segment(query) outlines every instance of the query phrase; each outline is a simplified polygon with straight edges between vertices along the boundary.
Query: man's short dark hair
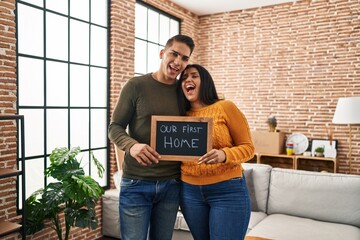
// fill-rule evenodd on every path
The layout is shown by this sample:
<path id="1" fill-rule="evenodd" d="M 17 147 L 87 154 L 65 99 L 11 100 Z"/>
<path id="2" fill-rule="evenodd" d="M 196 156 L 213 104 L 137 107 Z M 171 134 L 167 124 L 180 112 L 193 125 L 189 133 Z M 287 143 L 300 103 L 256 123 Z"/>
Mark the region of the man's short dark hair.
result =
<path id="1" fill-rule="evenodd" d="M 174 41 L 184 43 L 189 47 L 191 51 L 190 54 L 191 55 L 195 47 L 195 46 L 194 42 L 192 38 L 186 35 L 182 35 L 180 34 L 172 37 L 168 40 L 165 46 L 165 50 L 166 49 L 170 47 L 171 47 Z"/>

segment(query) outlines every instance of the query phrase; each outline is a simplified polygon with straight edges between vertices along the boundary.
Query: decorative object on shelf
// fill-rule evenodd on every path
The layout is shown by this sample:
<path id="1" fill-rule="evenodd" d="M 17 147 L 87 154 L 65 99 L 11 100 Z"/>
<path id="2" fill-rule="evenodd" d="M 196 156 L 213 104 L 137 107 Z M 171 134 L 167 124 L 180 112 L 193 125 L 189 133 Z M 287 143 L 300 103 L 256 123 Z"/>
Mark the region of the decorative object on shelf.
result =
<path id="1" fill-rule="evenodd" d="M 323 145 L 321 146 L 317 146 L 319 147 L 315 148 L 314 153 L 316 157 L 322 157 L 324 156 L 325 146 Z"/>
<path id="2" fill-rule="evenodd" d="M 303 156 L 308 157 L 312 156 L 311 155 L 311 152 L 309 151 L 305 151 L 303 154 Z"/>
<path id="3" fill-rule="evenodd" d="M 294 146 L 292 142 L 288 142 L 286 145 L 286 154 L 288 155 L 292 155 L 293 153 L 293 148 Z"/>
<path id="4" fill-rule="evenodd" d="M 89 176 L 86 176 L 84 171 L 76 157 L 80 152 L 80 147 L 70 149 L 64 148 L 57 148 L 53 150 L 50 156 L 50 166 L 44 171 L 48 177 L 52 177 L 58 181 L 49 183 L 46 187 L 35 192 L 25 201 L 26 211 L 26 223 L 27 227 L 26 231 L 28 235 L 36 233 L 47 226 L 49 222 L 53 224 L 52 228 L 56 231 L 59 240 L 68 239 L 71 227 L 89 228 L 94 229 L 98 226 L 95 208 L 99 199 L 104 193 L 103 188 L 93 179 Z M 99 177 L 103 177 L 104 168 L 100 163 L 91 152 L 92 159 L 97 167 Z M 65 220 L 65 227 L 61 226 L 61 222 L 58 215 L 64 212 Z M 65 229 L 65 233 L 63 237 L 63 229 Z"/>
<path id="5" fill-rule="evenodd" d="M 334 115 L 332 122 L 338 124 L 348 124 L 349 126 L 349 172 L 351 175 L 352 171 L 352 134 L 351 127 L 352 129 L 352 124 L 360 124 L 360 96 L 355 96 L 353 97 L 349 97 L 339 98 Z"/>
<path id="6" fill-rule="evenodd" d="M 275 116 L 274 115 L 270 115 L 267 119 L 267 121 L 266 122 L 269 128 L 269 132 L 277 132 L 277 128 L 276 130 L 277 124 L 277 120 Z"/>
<path id="7" fill-rule="evenodd" d="M 290 143 L 291 141 L 293 144 L 293 153 L 296 154 L 301 154 L 306 151 L 309 145 L 309 141 L 307 137 L 304 134 L 300 133 L 292 133 L 287 139 L 286 144 Z"/>
<path id="8" fill-rule="evenodd" d="M 259 153 L 265 153 L 280 154 L 284 152 L 285 150 L 285 133 L 283 132 L 278 132 L 256 131 L 251 131 L 251 133 L 256 152 Z"/>
<path id="9" fill-rule="evenodd" d="M 333 131 L 331 127 L 329 128 L 326 124 L 326 129 L 328 138 L 330 143 L 330 146 L 325 148 L 324 155 L 325 157 L 329 157 L 336 158 L 337 154 L 337 150 L 336 149 L 334 144 L 333 146 Z"/>
<path id="10" fill-rule="evenodd" d="M 335 148 L 335 144 L 332 143 L 335 141 L 331 141 L 330 144 L 330 146 L 329 147 L 325 147 L 324 155 L 325 157 L 336 158 L 337 154 L 337 149 Z"/>
<path id="11" fill-rule="evenodd" d="M 336 158 L 337 144 L 337 140 L 333 140 L 330 142 L 329 140 L 323 139 L 313 139 L 311 145 L 312 145 L 311 150 L 312 155 L 315 156 L 315 152 L 316 148 L 320 147 L 324 147 L 324 151 L 323 153 L 325 157 L 327 157 Z"/>

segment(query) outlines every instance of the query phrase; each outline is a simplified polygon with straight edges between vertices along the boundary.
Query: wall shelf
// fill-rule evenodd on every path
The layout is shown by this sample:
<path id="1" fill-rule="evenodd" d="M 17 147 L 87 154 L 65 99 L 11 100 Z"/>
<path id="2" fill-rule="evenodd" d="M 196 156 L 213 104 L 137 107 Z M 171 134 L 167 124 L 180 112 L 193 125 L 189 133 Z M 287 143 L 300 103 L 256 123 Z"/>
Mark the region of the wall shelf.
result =
<path id="1" fill-rule="evenodd" d="M 320 172 L 323 171 L 335 173 L 338 171 L 338 162 L 337 158 L 316 157 L 308 156 L 310 157 L 298 155 L 274 154 L 256 153 L 254 158 L 248 162 L 254 162 L 258 163 L 271 165 L 273 167 L 285 168 L 292 169 L 312 171 Z"/>
<path id="2" fill-rule="evenodd" d="M 17 232 L 18 231 L 22 228 L 22 225 L 15 223 L 4 221 L 0 221 L 0 237 L 6 236 L 6 235 Z"/>
<path id="3" fill-rule="evenodd" d="M 4 168 L 0 169 L 0 178 L 5 178 L 13 176 L 17 176 L 21 175 L 21 171 L 19 170 L 9 169 Z"/>
<path id="4" fill-rule="evenodd" d="M 24 158 L 25 153 L 24 126 L 24 115 L 0 115 L 0 121 L 11 120 L 15 120 L 17 123 L 17 132 L 20 137 L 21 141 L 21 149 L 19 149 L 19 144 L 16 145 L 18 146 L 17 153 L 17 169 L 4 168 L 0 168 L 0 179 L 11 177 L 17 177 L 18 182 L 21 175 L 21 182 L 19 182 L 18 186 L 22 185 L 21 186 L 22 190 L 21 194 L 22 194 L 21 200 L 20 200 L 18 196 L 18 201 L 21 201 L 22 207 L 21 214 L 22 215 L 21 224 L 15 223 L 5 220 L 0 220 L 0 237 L 3 237 L 7 235 L 21 231 L 22 239 L 25 240 L 26 238 L 25 215 L 25 156 Z M 21 152 L 21 156 L 19 159 L 19 152 Z M 21 169 L 20 166 L 20 160 L 21 162 Z"/>

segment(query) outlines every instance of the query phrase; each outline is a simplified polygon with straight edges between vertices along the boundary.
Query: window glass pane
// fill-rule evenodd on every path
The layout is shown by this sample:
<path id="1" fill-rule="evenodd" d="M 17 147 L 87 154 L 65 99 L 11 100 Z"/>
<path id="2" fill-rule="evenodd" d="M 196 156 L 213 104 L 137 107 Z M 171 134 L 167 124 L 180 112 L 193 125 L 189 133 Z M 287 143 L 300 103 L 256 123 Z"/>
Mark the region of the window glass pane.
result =
<path id="1" fill-rule="evenodd" d="M 147 37 L 147 8 L 139 4 L 136 4 L 135 7 L 135 26 L 136 24 L 135 31 L 135 36 L 138 38 L 146 39 Z"/>
<path id="2" fill-rule="evenodd" d="M 46 86 L 47 106 L 68 106 L 68 65 L 64 63 L 51 61 L 47 61 L 46 70 L 46 75 L 47 73 L 46 80 L 47 84 Z"/>
<path id="3" fill-rule="evenodd" d="M 18 126 L 17 124 L 18 128 L 17 126 L 18 130 L 17 132 L 18 136 L 18 138 L 17 142 L 18 140 L 17 148 L 19 152 L 19 157 L 21 156 L 25 156 L 24 155 L 21 148 L 22 139 L 21 134 L 22 134 L 21 129 L 20 125 L 21 126 L 20 122 L 21 124 L 21 122 L 20 120 Z M 21 163 L 18 164 L 19 170 L 21 167 Z M 0 132 L 0 136 L 3 133 L 5 132 Z M 18 160 L 21 161 L 21 158 Z"/>
<path id="4" fill-rule="evenodd" d="M 172 19 L 170 19 L 170 33 L 169 37 L 175 36 L 175 35 L 179 34 L 179 22 Z"/>
<path id="5" fill-rule="evenodd" d="M 89 0 L 75 0 L 71 1 L 70 2 L 70 16 L 81 19 L 87 21 L 89 21 Z"/>
<path id="6" fill-rule="evenodd" d="M 89 67 L 85 66 L 75 65 L 71 64 L 73 65 L 70 65 L 70 106 L 77 106 L 75 107 L 84 106 L 89 106 Z"/>
<path id="7" fill-rule="evenodd" d="M 146 58 L 146 42 L 141 40 L 135 39 L 135 72 L 138 73 L 144 74 L 147 73 Z"/>
<path id="8" fill-rule="evenodd" d="M 160 54 L 158 45 L 156 44 L 148 43 L 148 72 L 153 72 L 158 70 L 160 62 L 160 59 L 159 54 Z"/>
<path id="9" fill-rule="evenodd" d="M 43 7 L 43 0 L 23 0 L 23 2 L 32 3 L 30 4 L 36 5 L 42 7 Z"/>
<path id="10" fill-rule="evenodd" d="M 54 11 L 59 12 L 63 14 L 68 14 L 68 0 L 46 0 L 46 8 Z"/>
<path id="11" fill-rule="evenodd" d="M 70 146 L 73 147 L 78 147 L 78 146 L 82 149 L 88 149 L 89 147 L 89 110 L 85 109 L 71 109 L 70 112 Z"/>
<path id="12" fill-rule="evenodd" d="M 47 154 L 51 154 L 52 151 L 56 148 L 63 147 L 67 147 L 68 145 L 68 110 L 66 109 L 48 109 L 47 112 L 46 126 L 47 130 Z"/>
<path id="13" fill-rule="evenodd" d="M 154 11 L 149 9 L 149 14 L 148 18 L 149 22 L 148 39 L 150 41 L 157 43 L 159 40 L 159 13 L 158 13 Z"/>
<path id="14" fill-rule="evenodd" d="M 104 28 L 99 27 L 95 26 L 91 26 L 91 64 L 94 65 L 105 67 L 107 66 L 107 30 Z"/>
<path id="15" fill-rule="evenodd" d="M 92 172 L 91 177 L 100 184 L 101 187 L 106 186 L 106 177 L 108 173 L 107 164 L 107 160 L 106 162 L 107 156 L 107 154 L 105 149 L 100 149 L 102 150 L 97 150 L 93 151 L 93 153 L 97 160 L 102 164 L 105 169 L 105 171 L 102 178 L 99 177 L 97 172 L 97 168 L 95 165 L 93 159 L 91 162 L 91 166 Z"/>
<path id="16" fill-rule="evenodd" d="M 179 34 L 179 21 L 172 17 L 168 17 L 155 9 L 146 6 L 136 2 L 135 21 L 135 71 L 134 75 L 137 76 L 158 70 L 160 59 L 159 55 L 161 50 L 166 43 L 167 40 L 172 36 Z M 146 20 L 146 14 L 148 17 Z"/>
<path id="17" fill-rule="evenodd" d="M 107 70 L 101 68 L 91 67 L 90 72 L 91 70 L 91 78 L 90 76 L 91 82 L 91 97 L 90 99 L 92 108 L 93 107 L 106 107 L 107 103 Z"/>
<path id="18" fill-rule="evenodd" d="M 33 188 L 32 192 L 44 186 L 43 175 L 44 168 L 50 160 L 45 156 L 58 147 L 74 147 L 79 146 L 88 152 L 80 153 L 79 160 L 84 156 L 85 172 L 95 171 L 90 166 L 89 159 L 90 143 L 98 148 L 104 148 L 100 152 L 108 153 L 107 125 L 108 99 L 108 5 L 110 1 L 99 0 L 22 0 L 15 1 L 17 10 L 17 19 L 16 23 L 17 35 L 18 64 L 17 65 L 18 113 L 25 116 L 26 143 L 25 156 L 27 161 L 35 156 L 42 166 L 41 172 L 42 180 L 37 180 L 39 187 Z M 26 170 L 29 177 L 33 175 L 28 169 L 34 167 L 28 167 Z M 52 178 L 48 178 L 47 182 L 56 181 Z M 103 180 L 106 187 L 108 177 Z M 92 106 L 98 109 L 90 109 L 90 102 Z M 26 53 L 26 57 L 18 56 Z"/>
<path id="19" fill-rule="evenodd" d="M 42 158 L 38 158 L 36 159 L 26 160 L 25 163 L 26 175 L 25 173 L 26 191 L 26 198 L 27 198 L 34 192 L 38 190 L 43 187 L 44 181 L 44 159 Z"/>
<path id="20" fill-rule="evenodd" d="M 47 12 L 46 15 L 46 54 L 48 58 L 52 58 L 67 61 L 68 59 L 68 22 L 67 18 L 62 16 Z"/>
<path id="21" fill-rule="evenodd" d="M 89 176 L 90 174 L 89 167 L 90 169 L 89 158 L 89 151 L 83 151 L 85 152 L 80 152 L 77 156 L 78 161 L 80 161 L 81 159 L 80 165 L 84 170 L 86 176 Z"/>
<path id="22" fill-rule="evenodd" d="M 109 1 L 103 0 L 91 0 L 91 22 L 97 24 L 104 26 L 107 26 L 107 2 Z"/>
<path id="23" fill-rule="evenodd" d="M 22 199 L 22 188 L 23 188 L 22 184 L 20 184 L 18 186 L 18 195 L 19 199 Z M 23 205 L 22 206 L 22 201 L 17 201 L 17 202 L 19 209 L 22 209 Z M 22 181 L 22 176 L 24 175 L 19 175 L 18 179 L 19 183 L 23 182 Z M 28 192 L 28 190 L 25 192 L 29 195 L 24 197 L 27 198 L 29 196 L 30 196 L 31 193 L 29 193 Z M 19 170 L 21 167 L 21 160 L 19 163 Z"/>
<path id="24" fill-rule="evenodd" d="M 167 17 L 163 15 L 160 15 L 160 44 L 165 45 L 167 40 L 170 38 L 170 34 L 169 29 L 170 29 L 169 25 L 170 23 L 170 19 Z"/>
<path id="25" fill-rule="evenodd" d="M 96 148 L 105 147 L 107 143 L 107 113 L 106 109 L 92 109 L 91 112 L 91 148 Z"/>
<path id="26" fill-rule="evenodd" d="M 70 61 L 73 62 L 88 64 L 89 62 L 89 24 L 74 20 L 70 20 Z"/>
<path id="27" fill-rule="evenodd" d="M 20 109 L 19 112 L 20 115 L 24 115 L 25 121 L 25 134 L 26 132 L 25 141 L 25 154 L 27 157 L 40 155 L 44 155 L 44 111 L 41 109 Z"/>
<path id="28" fill-rule="evenodd" d="M 58 180 L 52 177 L 46 177 L 47 184 L 53 182 L 58 182 Z M 50 159 L 48 156 L 46 159 L 46 168 L 50 166 L 51 162 L 50 163 Z"/>
<path id="29" fill-rule="evenodd" d="M 18 77 L 19 103 L 20 107 L 21 105 L 44 106 L 44 79 L 43 75 L 44 71 L 43 62 L 42 60 L 35 59 L 23 57 L 19 57 L 18 62 L 18 67 L 19 73 Z"/>
<path id="30" fill-rule="evenodd" d="M 39 56 L 43 57 L 43 44 L 44 46 L 43 37 L 43 12 L 40 10 L 22 4 L 18 4 L 18 45 L 18 49 L 19 53 L 27 54 L 32 55 Z"/>

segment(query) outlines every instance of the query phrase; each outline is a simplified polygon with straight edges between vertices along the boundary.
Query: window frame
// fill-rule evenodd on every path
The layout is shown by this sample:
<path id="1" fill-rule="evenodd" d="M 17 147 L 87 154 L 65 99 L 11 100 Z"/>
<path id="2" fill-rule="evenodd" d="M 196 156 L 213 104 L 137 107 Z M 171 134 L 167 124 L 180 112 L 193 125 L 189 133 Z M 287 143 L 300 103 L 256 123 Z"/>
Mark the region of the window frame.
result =
<path id="1" fill-rule="evenodd" d="M 166 43 L 167 42 L 161 43 L 160 42 L 160 36 L 158 36 L 158 41 L 156 42 L 149 40 L 149 20 L 148 22 L 149 16 L 149 10 L 151 10 L 159 14 L 159 18 L 163 16 L 167 17 L 171 20 L 176 21 L 178 24 L 178 30 L 177 34 L 181 34 L 181 19 L 172 15 L 153 6 L 140 0 L 136 0 L 135 6 L 135 10 L 137 4 L 147 9 L 147 13 L 146 17 L 147 19 L 146 24 L 147 22 L 146 29 L 146 38 L 143 38 L 136 36 L 136 29 L 134 37 L 135 39 L 135 44 L 134 48 L 135 50 L 135 54 L 136 55 L 136 45 L 136 41 L 140 41 L 145 42 L 146 46 L 146 57 L 145 55 L 146 63 L 146 70 L 143 72 L 137 72 L 136 69 L 136 56 L 135 56 L 134 55 L 134 75 L 137 76 L 143 75 L 147 73 L 151 72 L 151 70 L 149 70 L 148 53 L 148 46 L 149 44 L 153 44 L 158 46 L 158 49 L 164 48 Z M 136 9 L 135 11 L 135 30 L 136 28 Z M 158 28 L 159 30 L 161 24 L 159 19 L 158 24 Z M 169 28 L 170 26 L 172 24 L 169 24 Z M 170 33 L 170 28 L 169 31 Z M 158 53 L 159 55 L 159 50 Z"/>
<path id="2" fill-rule="evenodd" d="M 99 110 L 102 112 L 106 131 L 110 121 L 109 117 L 110 111 L 110 6 L 111 1 L 107 0 L 103 0 L 106 20 L 93 22 L 91 15 L 91 10 L 92 0 L 87 0 L 89 8 L 88 19 L 84 20 L 71 16 L 70 7 L 70 0 L 67 1 L 68 5 L 67 14 L 59 12 L 46 8 L 46 0 L 42 1 L 42 6 L 22 0 L 16 0 L 15 20 L 16 32 L 16 68 L 17 72 L 16 83 L 18 89 L 17 96 L 16 109 L 18 113 L 25 110 L 41 110 L 43 115 L 40 117 L 43 121 L 42 130 L 43 128 L 43 146 L 41 150 L 42 154 L 27 156 L 25 152 L 20 154 L 20 145 L 18 148 L 18 156 L 24 154 L 25 164 L 32 160 L 36 159 L 42 162 L 44 170 L 48 167 L 49 159 L 52 149 L 47 149 L 47 129 L 48 125 L 47 120 L 49 110 L 63 110 L 67 112 L 67 121 L 66 125 L 67 129 L 67 146 L 55 146 L 58 147 L 76 147 L 71 145 L 71 111 L 83 109 L 87 111 L 87 115 L 89 120 L 87 128 L 88 135 L 87 144 L 87 148 L 82 148 L 81 151 L 87 158 L 83 160 L 87 163 L 84 167 L 85 172 L 93 177 L 97 176 L 96 168 L 92 168 L 91 153 L 92 151 L 97 158 L 103 162 L 106 174 L 102 179 L 101 186 L 105 189 L 109 188 L 110 182 L 110 164 L 108 160 L 110 157 L 110 142 L 107 136 L 107 131 L 100 134 L 106 136 L 97 147 L 92 146 L 91 134 L 97 131 L 92 128 L 92 115 Z M 42 16 L 43 51 L 42 56 L 37 56 L 19 51 L 19 4 L 41 11 Z M 19 59 L 38 60 L 42 61 L 43 71 L 43 95 L 42 104 L 38 105 L 27 105 L 19 102 L 19 88 L 20 84 L 19 79 L 20 74 Z M 67 22 L 67 60 L 55 59 L 47 56 L 46 42 L 47 38 L 46 18 L 48 13 L 54 14 L 65 18 Z M 47 83 L 47 66 L 49 62 L 65 64 L 67 69 L 67 104 L 49 106 L 47 102 L 46 95 L 47 91 L 46 87 Z M 70 54 L 71 42 L 71 21 L 75 21 L 85 23 L 88 30 L 88 52 L 89 54 L 87 63 L 72 62 Z M 71 86 L 70 71 L 72 66 L 80 66 L 85 67 L 88 73 L 87 78 L 88 88 L 88 97 L 86 106 L 72 106 L 70 99 Z M 106 55 L 101 65 L 96 65 L 92 61 L 91 54 L 92 50 L 91 45 L 92 39 L 91 30 L 96 29 L 105 30 L 102 37 L 106 37 L 106 45 L 101 53 Z M 97 106 L 92 103 L 91 91 L 92 73 L 95 70 L 99 70 L 103 75 L 101 86 L 107 89 L 103 99 L 101 97 L 101 104 Z M 18 210 L 22 209 L 19 199 L 22 189 L 17 188 L 18 194 L 17 193 L 18 202 L 17 206 Z M 44 175 L 42 184 L 39 185 L 45 186 L 52 180 Z M 96 150 L 100 150 L 102 158 L 96 155 Z M 39 138 L 33 136 L 30 141 L 35 141 Z M 26 175 L 31 175 L 29 170 L 25 168 Z M 22 161 L 18 157 L 18 165 Z M 26 193 L 27 198 L 32 192 Z M 27 136 L 25 135 L 25 141 Z"/>

